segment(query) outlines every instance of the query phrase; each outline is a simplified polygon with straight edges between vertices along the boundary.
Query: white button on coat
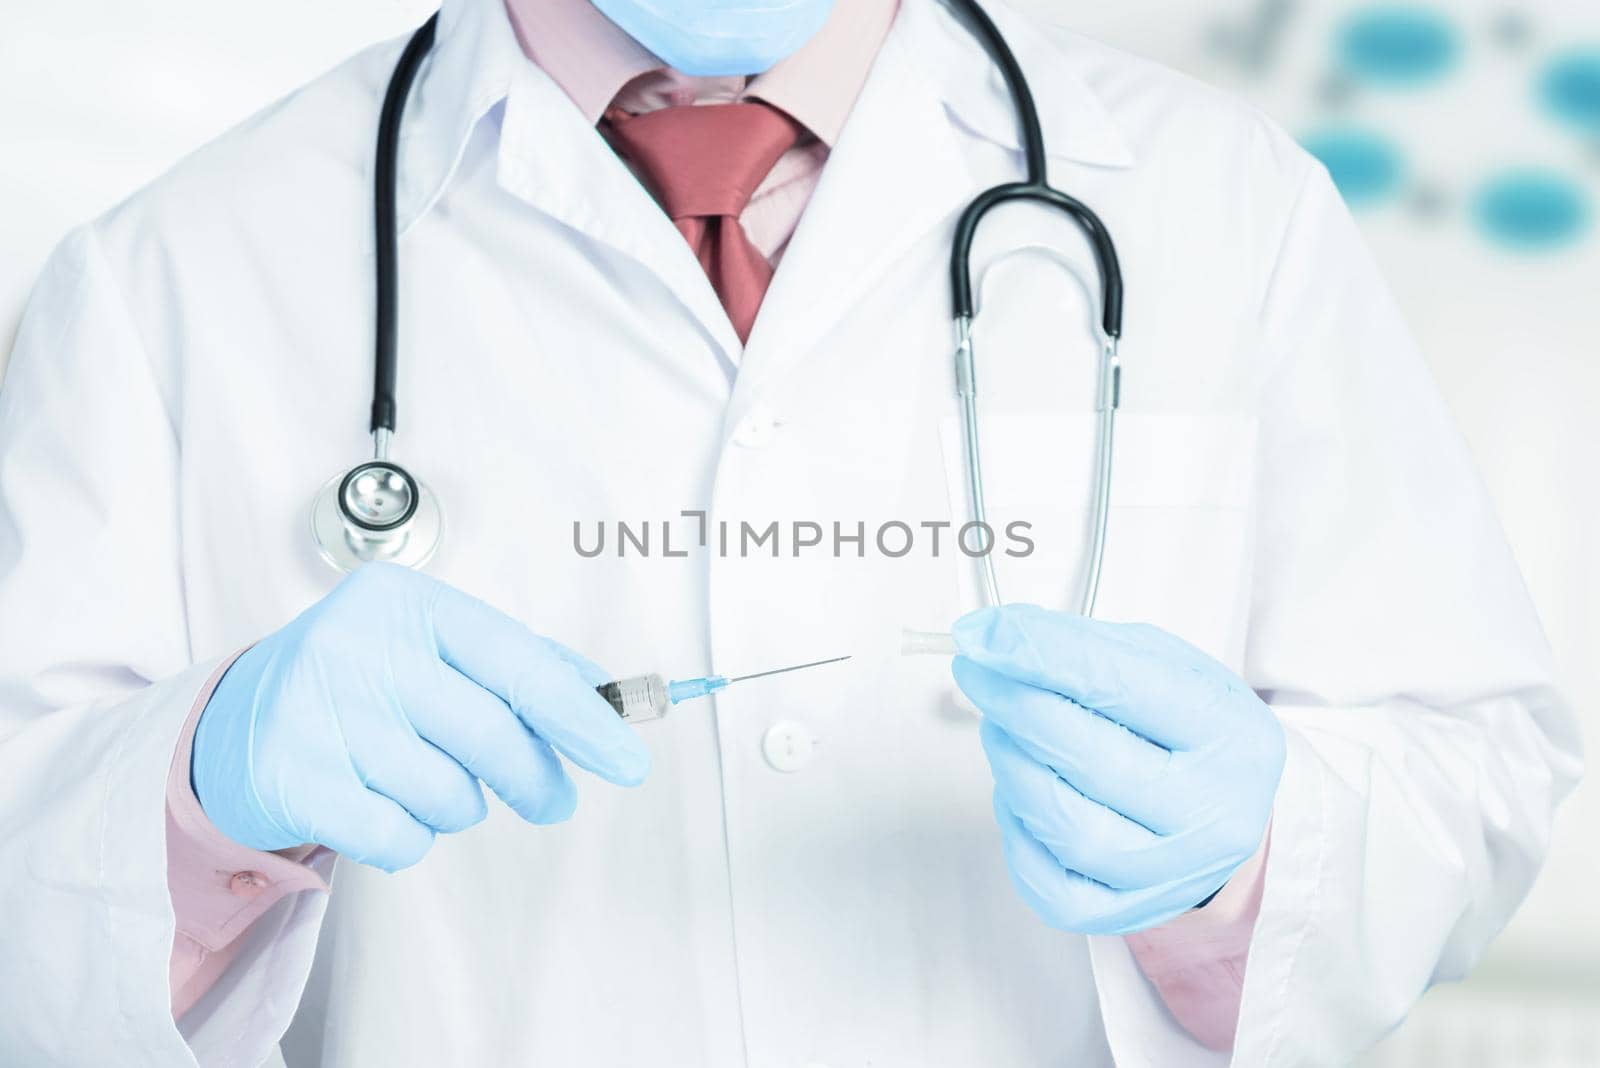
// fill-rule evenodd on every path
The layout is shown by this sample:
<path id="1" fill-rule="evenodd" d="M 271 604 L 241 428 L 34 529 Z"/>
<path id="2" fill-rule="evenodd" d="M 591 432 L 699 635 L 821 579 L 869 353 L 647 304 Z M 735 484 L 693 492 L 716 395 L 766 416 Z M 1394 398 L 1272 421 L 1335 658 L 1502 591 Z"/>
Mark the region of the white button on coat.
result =
<path id="1" fill-rule="evenodd" d="M 762 751 L 768 764 L 775 770 L 786 773 L 798 772 L 812 760 L 817 743 L 815 737 L 805 725 L 791 721 L 780 721 L 766 732 L 762 740 Z"/>
<path id="2" fill-rule="evenodd" d="M 765 409 L 757 409 L 747 414 L 740 422 L 734 434 L 734 442 L 743 449 L 762 449 L 770 445 L 777 433 L 778 425 L 772 414 Z"/>

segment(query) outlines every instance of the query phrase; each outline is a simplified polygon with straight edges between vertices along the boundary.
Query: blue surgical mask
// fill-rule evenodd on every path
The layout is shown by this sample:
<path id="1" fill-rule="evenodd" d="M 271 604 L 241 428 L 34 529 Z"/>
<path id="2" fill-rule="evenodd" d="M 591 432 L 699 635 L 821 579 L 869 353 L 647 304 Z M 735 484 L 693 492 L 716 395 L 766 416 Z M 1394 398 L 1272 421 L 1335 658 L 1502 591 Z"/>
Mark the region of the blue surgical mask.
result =
<path id="1" fill-rule="evenodd" d="M 752 75 L 762 73 L 799 50 L 825 23 L 833 7 L 833 0 L 591 0 L 596 8 L 637 42 L 674 69 L 692 76 Z"/>

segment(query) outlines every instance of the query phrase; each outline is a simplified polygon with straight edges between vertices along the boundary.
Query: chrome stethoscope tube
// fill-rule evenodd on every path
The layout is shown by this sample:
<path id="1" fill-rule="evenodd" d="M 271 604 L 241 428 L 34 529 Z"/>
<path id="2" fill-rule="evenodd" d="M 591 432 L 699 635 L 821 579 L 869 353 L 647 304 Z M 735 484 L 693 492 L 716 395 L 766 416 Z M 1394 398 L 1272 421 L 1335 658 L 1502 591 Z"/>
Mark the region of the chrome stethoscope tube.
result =
<path id="1" fill-rule="evenodd" d="M 988 521 L 982 477 L 981 444 L 976 396 L 975 358 L 971 317 L 962 315 L 956 319 L 957 348 L 956 355 L 957 390 L 961 405 L 964 441 L 964 457 L 970 515 L 980 532 L 993 530 Z M 992 607 L 1001 603 L 993 559 L 994 539 L 992 533 L 979 558 L 985 605 Z"/>
<path id="2" fill-rule="evenodd" d="M 1114 471 L 1116 416 L 1120 406 L 1121 368 L 1118 340 L 1108 337 L 1102 345 L 1098 376 L 1095 480 L 1087 571 L 1079 614 L 1092 617 L 1096 608 L 1105 554 Z M 981 532 L 994 530 L 988 520 L 982 476 L 981 441 L 976 394 L 975 356 L 970 317 L 957 318 L 956 378 L 961 407 L 968 504 L 973 522 Z M 985 606 L 993 607 L 1002 604 L 994 562 L 992 533 L 979 562 Z"/>
<path id="3" fill-rule="evenodd" d="M 1108 337 L 1102 347 L 1097 419 L 1096 470 L 1091 542 L 1088 558 L 1089 565 L 1080 612 L 1085 617 L 1093 616 L 1097 602 L 1105 555 L 1114 469 L 1116 418 L 1120 406 L 1121 368 L 1118 339 Z"/>

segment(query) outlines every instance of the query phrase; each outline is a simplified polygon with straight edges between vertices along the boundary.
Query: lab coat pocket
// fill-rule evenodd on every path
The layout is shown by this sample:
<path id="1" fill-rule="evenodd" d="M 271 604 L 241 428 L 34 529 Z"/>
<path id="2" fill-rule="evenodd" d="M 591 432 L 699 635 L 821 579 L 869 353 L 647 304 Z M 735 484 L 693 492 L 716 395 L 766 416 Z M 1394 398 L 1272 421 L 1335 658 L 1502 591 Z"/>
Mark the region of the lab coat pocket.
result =
<path id="1" fill-rule="evenodd" d="M 1234 667 L 1240 663 L 1249 597 L 1256 418 L 1228 413 L 1122 411 L 1118 417 L 1106 554 L 1096 617 L 1107 620 L 1150 622 L 1168 629 Z M 981 417 L 983 472 L 990 522 L 995 531 L 997 575 L 1002 599 L 1078 611 L 1087 575 L 1095 482 L 1096 420 L 1094 413 L 998 412 Z M 970 521 L 961 420 L 949 416 L 940 427 L 953 523 Z M 952 560 L 964 607 L 981 604 L 978 562 L 957 552 Z"/>

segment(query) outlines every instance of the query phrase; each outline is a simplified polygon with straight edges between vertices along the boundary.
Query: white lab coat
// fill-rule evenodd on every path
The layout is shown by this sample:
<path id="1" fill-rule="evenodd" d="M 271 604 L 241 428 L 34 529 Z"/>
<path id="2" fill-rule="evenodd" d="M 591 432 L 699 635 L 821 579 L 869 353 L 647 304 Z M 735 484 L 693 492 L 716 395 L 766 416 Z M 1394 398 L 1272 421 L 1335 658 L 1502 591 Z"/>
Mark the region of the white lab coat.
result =
<path id="1" fill-rule="evenodd" d="M 164 868 L 163 790 L 180 726 L 218 660 L 285 622 L 335 584 L 308 533 L 312 491 L 369 450 L 371 300 L 370 167 L 378 103 L 401 42 L 373 48 L 227 136 L 62 245 L 34 295 L 0 402 L 0 1061 L 11 1064 L 258 1065 L 283 1053 L 291 1065 L 972 1065 L 1225 1064 L 1178 1027 L 1121 942 L 1047 929 L 1009 887 L 974 719 L 953 700 L 946 661 L 897 656 L 899 628 L 941 629 L 977 602 L 972 565 L 945 542 L 891 560 L 872 542 L 881 523 L 962 521 L 945 263 L 956 211 L 981 188 L 1019 174 L 1012 111 L 980 50 L 932 0 L 907 0 L 742 352 L 703 273 L 672 225 L 556 86 L 520 56 L 498 0 L 450 0 L 407 118 L 400 186 L 403 268 L 399 458 L 439 491 L 449 529 L 432 571 L 620 672 L 735 672 L 850 652 L 851 664 L 742 687 L 641 730 L 655 757 L 648 785 L 627 792 L 584 778 L 577 818 L 557 829 L 526 826 L 502 807 L 401 875 L 340 864 L 333 894 L 291 896 L 254 927 L 242 957 L 179 1027 L 169 1016 L 167 963 L 174 927 Z M 1166 70 L 999 12 L 1040 100 L 1056 182 L 1097 208 L 1119 240 L 1128 283 L 1127 379 L 1101 616 L 1168 627 L 1238 669 L 1281 715 L 1289 740 L 1263 905 L 1249 957 L 1236 1064 L 1342 1064 L 1397 1024 L 1429 983 L 1466 973 L 1522 897 L 1544 856 L 1553 808 L 1577 776 L 1576 739 L 1529 602 L 1463 444 L 1325 173 L 1260 116 Z M 990 505 L 999 521 L 1031 521 L 1037 553 L 998 564 L 1007 599 L 1075 604 L 1091 475 L 1094 339 L 1091 295 L 1040 251 L 994 263 L 1000 250 L 1049 245 L 1091 280 L 1087 249 L 1066 222 L 1019 207 L 985 227 L 977 263 L 986 280 L 978 336 Z M 651 557 L 577 554 L 573 525 L 656 522 Z M 739 522 L 823 523 L 823 549 L 738 552 Z M 762 752 L 777 724 L 816 747 L 781 773 Z M 674 519 L 674 552 L 694 538 L 694 509 L 710 512 L 711 546 L 665 558 L 658 523 Z M 833 522 L 868 539 L 831 553 Z"/>

